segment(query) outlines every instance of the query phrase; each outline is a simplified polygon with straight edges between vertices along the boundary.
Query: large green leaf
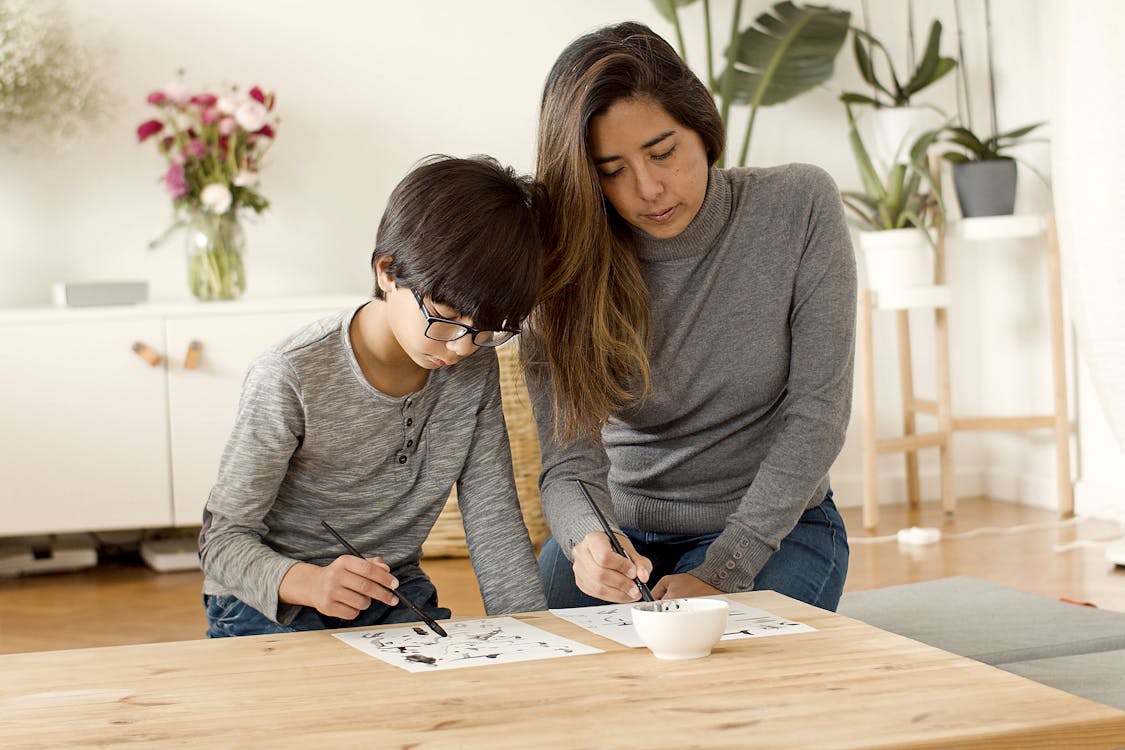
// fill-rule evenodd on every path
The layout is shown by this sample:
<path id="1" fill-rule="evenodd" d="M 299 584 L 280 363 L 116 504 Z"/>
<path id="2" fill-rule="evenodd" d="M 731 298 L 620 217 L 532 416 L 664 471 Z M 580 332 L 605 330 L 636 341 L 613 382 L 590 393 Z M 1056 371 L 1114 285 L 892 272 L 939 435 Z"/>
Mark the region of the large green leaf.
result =
<path id="1" fill-rule="evenodd" d="M 738 38 L 734 68 L 728 66 L 720 76 L 719 88 L 730 93 L 731 103 L 767 106 L 787 101 L 829 80 L 833 74 L 835 57 L 846 39 L 850 21 L 850 12 L 819 6 L 798 6 L 787 0 L 773 5 L 772 12 L 760 14 L 753 25 L 742 31 Z M 730 89 L 722 89 L 724 76 L 730 76 Z"/>
<path id="2" fill-rule="evenodd" d="M 698 0 L 651 0 L 652 4 L 661 16 L 666 20 L 670 22 L 675 22 L 676 13 L 676 9 L 690 5 Z"/>

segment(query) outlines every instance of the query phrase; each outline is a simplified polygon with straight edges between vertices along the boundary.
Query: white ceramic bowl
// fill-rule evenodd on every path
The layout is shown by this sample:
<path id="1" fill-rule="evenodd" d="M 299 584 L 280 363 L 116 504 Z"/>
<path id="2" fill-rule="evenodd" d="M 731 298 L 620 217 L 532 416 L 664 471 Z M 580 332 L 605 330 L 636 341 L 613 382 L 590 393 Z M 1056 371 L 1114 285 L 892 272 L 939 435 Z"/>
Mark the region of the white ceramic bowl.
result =
<path id="1" fill-rule="evenodd" d="M 700 598 L 685 598 L 635 604 L 630 610 L 633 624 L 641 640 L 657 658 L 672 660 L 691 659 L 707 656 L 725 631 L 729 609 L 728 602 L 720 599 Z"/>

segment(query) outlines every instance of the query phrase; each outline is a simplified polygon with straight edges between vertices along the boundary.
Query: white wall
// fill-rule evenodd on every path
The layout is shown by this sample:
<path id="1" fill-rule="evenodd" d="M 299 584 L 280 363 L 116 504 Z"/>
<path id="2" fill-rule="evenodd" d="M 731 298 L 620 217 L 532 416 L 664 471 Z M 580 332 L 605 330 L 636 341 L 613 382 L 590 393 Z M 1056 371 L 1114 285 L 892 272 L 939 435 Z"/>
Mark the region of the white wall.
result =
<path id="1" fill-rule="evenodd" d="M 1117 94 L 1121 70 L 1125 67 L 1125 51 L 1116 32 L 1125 22 L 1125 5 L 1113 0 L 1086 0 L 1081 5 L 1055 0 L 1048 6 L 1054 32 L 1049 54 L 1052 85 L 1051 116 L 1057 124 L 1052 163 L 1057 177 L 1060 240 L 1069 251 L 1063 258 L 1078 342 L 1079 400 L 1077 414 L 1080 439 L 1081 476 L 1075 491 L 1079 511 L 1111 516 L 1125 508 L 1125 361 L 1125 232 L 1120 215 L 1125 193 L 1118 175 L 1125 166 L 1125 148 L 1120 133 L 1125 117 L 1125 104 Z"/>
<path id="2" fill-rule="evenodd" d="M 367 292 L 370 283 L 367 263 L 385 197 L 414 161 L 428 153 L 489 153 L 525 172 L 533 169 L 537 105 L 543 80 L 557 53 L 576 35 L 607 22 L 636 18 L 673 39 L 673 31 L 646 0 L 512 0 L 385 2 L 337 0 L 202 0 L 154 3 L 147 0 L 71 0 L 64 4 L 82 38 L 107 39 L 117 50 L 110 79 L 122 102 L 111 127 L 84 140 L 62 157 L 0 151 L 0 306 L 46 305 L 53 281 L 136 278 L 149 280 L 154 301 L 187 299 L 179 240 L 151 253 L 145 245 L 167 225 L 171 206 L 158 181 L 163 165 L 151 143 L 137 145 L 133 128 L 149 116 L 143 97 L 184 69 L 191 85 L 258 84 L 276 91 L 283 121 L 261 185 L 274 206 L 247 227 L 249 297 Z M 1051 408 L 1040 256 L 1034 248 L 999 248 L 993 256 L 954 246 L 950 250 L 955 299 L 953 318 L 954 409 L 972 413 L 993 408 L 1037 411 Z M 838 58 L 838 74 L 828 87 L 758 115 L 750 161 L 761 166 L 799 160 L 822 165 L 847 189 L 858 187 L 838 92 L 863 88 L 847 47 Z M 1051 36 L 1042 0 L 993 0 L 1001 128 L 1048 118 L 1042 40 Z M 983 438 L 966 434 L 958 443 L 959 489 L 1052 505 L 1053 470 L 1048 437 Z M 982 0 L 963 0 L 965 41 L 976 126 L 986 124 Z M 901 0 L 869 0 L 871 28 L 901 61 L 905 56 L 906 3 Z M 921 45 L 932 17 L 946 23 L 945 53 L 955 54 L 953 0 L 915 0 L 917 45 Z M 842 503 L 855 504 L 860 494 L 858 441 L 853 433 L 833 473 Z M 878 327 L 880 392 L 895 393 L 893 333 L 889 315 Z M 698 4 L 682 10 L 692 65 L 703 71 Z M 1033 211 L 1046 207 L 1046 187 L 1023 176 L 1016 210 Z M 919 390 L 932 383 L 927 326 L 917 323 Z M 900 458 L 886 457 L 884 501 L 902 499 Z M 951 76 L 922 97 L 952 113 L 956 89 Z M 889 398 L 879 405 L 881 431 L 892 434 L 901 420 Z M 725 37 L 731 0 L 712 0 L 719 39 Z M 747 20 L 769 7 L 765 0 L 746 0 L 743 13 Z M 1045 168 L 1046 146 L 1029 148 L 1024 155 Z M 860 0 L 838 0 L 832 5 L 852 11 L 859 23 Z M 935 465 L 927 456 L 923 465 L 929 489 Z"/>

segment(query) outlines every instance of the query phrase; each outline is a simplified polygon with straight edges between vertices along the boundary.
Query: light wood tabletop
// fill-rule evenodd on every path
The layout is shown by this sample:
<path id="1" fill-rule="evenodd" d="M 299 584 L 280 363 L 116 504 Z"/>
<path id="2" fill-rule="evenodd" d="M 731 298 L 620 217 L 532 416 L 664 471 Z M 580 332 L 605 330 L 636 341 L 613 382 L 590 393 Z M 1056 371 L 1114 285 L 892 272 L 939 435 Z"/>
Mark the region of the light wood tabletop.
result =
<path id="1" fill-rule="evenodd" d="M 1119 748 L 1125 746 L 1125 713 L 763 590 L 731 598 L 814 627 L 815 632 L 720 642 L 709 657 L 681 662 L 658 661 L 645 649 L 629 649 L 544 612 L 517 617 L 545 630 L 603 649 L 605 653 L 412 674 L 372 657 L 323 632 L 0 655 L 0 748 L 47 748 L 115 745 L 240 747 L 489 748 L 527 747 L 770 748 Z"/>

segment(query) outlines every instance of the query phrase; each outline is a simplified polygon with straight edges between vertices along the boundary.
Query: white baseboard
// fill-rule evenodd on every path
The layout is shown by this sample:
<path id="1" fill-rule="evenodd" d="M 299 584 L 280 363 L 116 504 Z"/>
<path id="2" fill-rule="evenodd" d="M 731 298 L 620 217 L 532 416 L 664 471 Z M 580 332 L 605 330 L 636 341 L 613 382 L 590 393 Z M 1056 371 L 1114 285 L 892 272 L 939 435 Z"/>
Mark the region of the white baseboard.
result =
<path id="1" fill-rule="evenodd" d="M 1059 508 L 1054 477 L 1048 476 L 1022 477 L 1013 472 L 971 469 L 956 470 L 956 483 L 957 497 L 974 497 L 983 496 L 1031 507 L 1053 510 Z M 1121 522 L 1125 516 L 1125 484 L 1112 485 L 1103 482 L 1079 479 L 1074 485 L 1074 513 Z M 832 475 L 832 494 L 838 507 L 857 507 L 863 505 L 863 477 L 853 475 Z M 879 477 L 879 505 L 901 505 L 907 502 L 906 469 L 896 473 L 883 471 Z M 920 474 L 922 499 L 935 500 L 942 496 L 942 485 L 937 471 L 922 469 Z"/>
<path id="2" fill-rule="evenodd" d="M 1057 490 L 1053 476 L 1029 476 L 994 470 L 964 469 L 956 471 L 955 485 L 958 497 L 986 496 L 992 499 L 1050 510 L 1058 509 Z M 1110 520 L 1121 520 L 1125 513 L 1125 484 L 1111 484 L 1080 479 L 1075 485 L 1075 513 Z M 837 475 L 831 477 L 835 503 L 840 507 L 859 507 L 862 503 L 862 477 L 857 474 Z M 883 472 L 878 477 L 878 496 L 880 504 L 904 504 L 906 500 L 905 470 L 897 473 Z M 940 474 L 935 470 L 921 470 L 920 477 L 923 500 L 937 500 L 940 496 Z"/>
<path id="3" fill-rule="evenodd" d="M 1087 480 L 1079 480 L 1075 486 L 1075 499 L 1076 513 L 1109 520 L 1121 521 L 1125 520 L 1125 484 L 1113 484 Z"/>
<path id="4" fill-rule="evenodd" d="M 830 478 L 835 502 L 838 507 L 858 507 L 862 505 L 863 483 L 861 474 L 840 474 L 833 473 Z M 878 475 L 878 483 L 877 494 L 880 504 L 903 504 L 907 503 L 905 473 L 905 469 L 897 473 L 883 472 Z M 955 470 L 955 486 L 957 497 L 972 497 L 985 494 L 981 471 L 977 470 Z M 924 469 L 920 471 L 921 492 L 923 499 L 940 499 L 940 476 L 937 471 L 928 471 Z"/>

